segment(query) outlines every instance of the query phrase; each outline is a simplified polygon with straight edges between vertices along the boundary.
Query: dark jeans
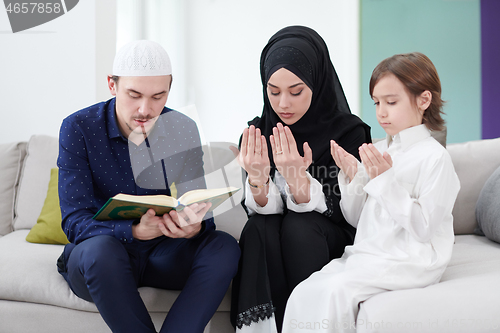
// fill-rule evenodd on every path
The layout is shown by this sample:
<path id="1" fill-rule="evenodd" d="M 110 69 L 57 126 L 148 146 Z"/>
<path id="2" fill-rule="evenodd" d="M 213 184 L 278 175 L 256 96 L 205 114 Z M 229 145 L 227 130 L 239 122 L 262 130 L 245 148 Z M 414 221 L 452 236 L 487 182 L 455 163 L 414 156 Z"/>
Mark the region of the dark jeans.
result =
<path id="1" fill-rule="evenodd" d="M 149 241 L 134 240 L 131 244 L 124 244 L 115 238 L 108 236 L 96 236 L 86 240 L 75 246 L 66 258 L 65 263 L 60 271 L 76 295 L 84 299 L 95 303 L 102 317 L 113 332 L 157 332 L 138 291 L 138 287 L 145 286 L 173 290 L 182 290 L 169 312 L 160 332 L 202 332 L 222 300 L 237 269 L 240 251 L 236 240 L 225 232 L 215 231 L 208 231 L 199 237 L 192 239 L 174 239 L 162 237 Z"/>

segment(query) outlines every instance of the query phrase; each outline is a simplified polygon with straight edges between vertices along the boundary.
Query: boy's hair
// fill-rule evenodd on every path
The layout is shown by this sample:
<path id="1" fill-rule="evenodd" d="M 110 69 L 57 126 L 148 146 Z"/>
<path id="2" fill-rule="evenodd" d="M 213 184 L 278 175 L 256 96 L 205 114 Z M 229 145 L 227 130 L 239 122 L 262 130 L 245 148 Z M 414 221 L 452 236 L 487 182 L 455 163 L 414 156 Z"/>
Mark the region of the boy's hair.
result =
<path id="1" fill-rule="evenodd" d="M 432 95 L 431 103 L 424 113 L 422 123 L 426 125 L 430 130 L 438 131 L 443 129 L 445 122 L 441 115 L 444 102 L 441 98 L 441 83 L 436 68 L 428 57 L 421 53 L 417 52 L 412 53 L 398 54 L 388 58 L 379 63 L 373 71 L 370 81 L 369 88 L 370 96 L 373 96 L 373 90 L 378 81 L 386 75 L 392 74 L 400 80 L 415 102 L 417 97 L 426 90 L 430 91 Z"/>

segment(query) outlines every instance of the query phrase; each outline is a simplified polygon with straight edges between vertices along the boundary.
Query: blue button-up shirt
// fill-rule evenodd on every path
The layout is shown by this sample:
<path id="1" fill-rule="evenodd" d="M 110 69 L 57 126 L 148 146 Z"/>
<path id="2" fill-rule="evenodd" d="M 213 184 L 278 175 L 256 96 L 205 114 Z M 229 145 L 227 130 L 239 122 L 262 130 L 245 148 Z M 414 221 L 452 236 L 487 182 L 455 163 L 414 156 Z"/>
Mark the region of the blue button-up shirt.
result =
<path id="1" fill-rule="evenodd" d="M 162 112 L 147 140 L 138 146 L 128 141 L 119 130 L 115 112 L 115 97 L 105 102 L 99 103 L 77 112 L 64 119 L 61 127 L 59 139 L 60 144 L 58 161 L 59 173 L 59 194 L 62 216 L 62 227 L 70 242 L 76 244 L 88 238 L 98 235 L 107 235 L 115 237 L 125 243 L 133 241 L 132 228 L 133 220 L 96 221 L 92 217 L 104 205 L 109 198 L 119 193 L 141 195 L 170 194 L 170 184 L 175 183 L 178 196 L 192 189 L 205 188 L 205 182 L 203 176 L 203 154 L 196 124 L 191 119 L 176 111 L 166 108 Z M 204 231 L 215 228 L 212 217 L 204 221 Z"/>

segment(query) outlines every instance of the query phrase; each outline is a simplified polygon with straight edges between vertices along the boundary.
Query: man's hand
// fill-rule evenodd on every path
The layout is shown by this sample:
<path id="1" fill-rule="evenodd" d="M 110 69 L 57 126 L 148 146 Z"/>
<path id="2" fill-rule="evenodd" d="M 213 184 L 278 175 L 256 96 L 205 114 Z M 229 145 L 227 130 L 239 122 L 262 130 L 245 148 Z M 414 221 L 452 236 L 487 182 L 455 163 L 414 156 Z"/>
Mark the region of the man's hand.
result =
<path id="1" fill-rule="evenodd" d="M 201 229 L 201 221 L 211 206 L 211 203 L 202 203 L 200 204 L 195 204 L 185 207 L 181 214 L 172 209 L 169 213 L 162 216 L 156 216 L 154 209 L 149 209 L 141 218 L 140 222 L 132 227 L 133 238 L 141 240 L 149 240 L 164 235 L 171 238 L 190 238 L 198 234 Z"/>
<path id="2" fill-rule="evenodd" d="M 153 239 L 164 234 L 162 232 L 159 228 L 159 224 L 161 224 L 163 220 L 163 217 L 155 215 L 155 211 L 153 209 L 149 209 L 141 218 L 139 223 L 132 226 L 132 234 L 135 239 L 144 240 L 148 240 Z"/>
<path id="3" fill-rule="evenodd" d="M 159 228 L 164 235 L 171 238 L 190 238 L 196 236 L 201 230 L 201 223 L 204 217 L 211 206 L 211 203 L 199 203 L 186 206 L 179 214 L 177 211 L 173 210 L 163 216 L 163 222 L 158 225 Z"/>

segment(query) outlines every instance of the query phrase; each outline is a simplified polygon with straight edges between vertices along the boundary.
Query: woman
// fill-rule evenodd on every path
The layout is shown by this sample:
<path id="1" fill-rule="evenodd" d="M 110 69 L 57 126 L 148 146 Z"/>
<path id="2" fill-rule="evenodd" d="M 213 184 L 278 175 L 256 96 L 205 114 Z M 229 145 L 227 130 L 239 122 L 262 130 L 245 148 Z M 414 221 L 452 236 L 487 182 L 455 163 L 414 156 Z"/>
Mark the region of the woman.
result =
<path id="1" fill-rule="evenodd" d="M 245 129 L 241 138 L 238 160 L 247 173 L 245 206 L 249 215 L 249 219 L 242 232 L 240 243 L 242 255 L 238 274 L 233 281 L 232 322 L 240 331 L 269 332 L 281 331 L 284 311 L 287 299 L 295 286 L 333 259 L 341 256 L 345 246 L 352 244 L 355 231 L 345 220 L 340 210 L 337 177 L 338 170 L 330 154 L 329 140 L 341 141 L 344 149 L 359 159 L 358 147 L 370 140 L 369 127 L 351 113 L 324 41 L 314 30 L 299 25 L 282 29 L 271 38 L 262 53 L 260 66 L 264 98 L 264 106 L 262 115 L 249 122 L 250 127 Z"/>

